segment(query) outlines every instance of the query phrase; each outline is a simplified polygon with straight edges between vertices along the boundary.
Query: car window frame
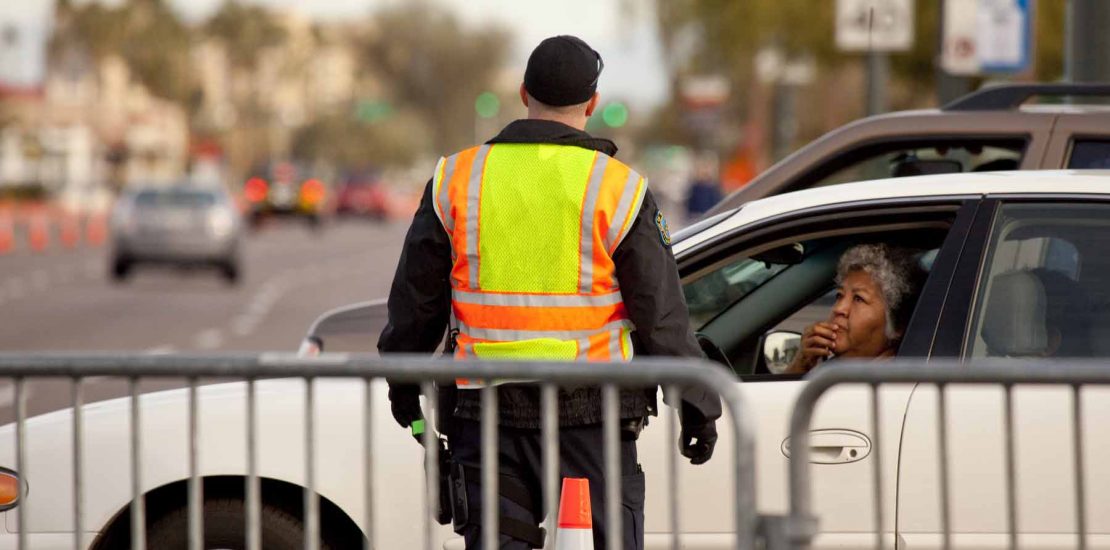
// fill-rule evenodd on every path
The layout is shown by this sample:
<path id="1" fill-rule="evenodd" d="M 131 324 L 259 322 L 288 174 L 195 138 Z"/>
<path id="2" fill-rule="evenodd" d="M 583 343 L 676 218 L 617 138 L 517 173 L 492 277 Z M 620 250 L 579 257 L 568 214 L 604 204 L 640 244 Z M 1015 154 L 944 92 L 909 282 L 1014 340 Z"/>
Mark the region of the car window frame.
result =
<path id="1" fill-rule="evenodd" d="M 970 354 L 974 338 L 972 331 L 975 312 L 979 306 L 980 289 L 985 280 L 992 243 L 990 239 L 1004 204 L 1049 204 L 1087 202 L 1095 202 L 1110 205 L 1110 196 L 1099 194 L 1073 193 L 1056 194 L 1044 193 L 998 193 L 987 196 L 974 224 L 977 240 L 969 246 L 957 269 L 957 277 L 962 283 L 958 289 L 945 298 L 946 303 L 961 304 L 953 309 L 950 318 L 941 318 L 941 326 L 949 333 L 943 341 L 947 354 L 937 356 L 957 358 L 961 361 L 972 361 Z M 957 324 L 961 327 L 957 335 L 955 329 Z M 955 354 L 951 353 L 953 349 L 957 350 Z"/>
<path id="2" fill-rule="evenodd" d="M 916 148 L 935 147 L 934 143 L 947 142 L 958 144 L 969 141 L 980 141 L 989 146 L 1002 147 L 994 144 L 1012 141 L 1022 141 L 1018 169 L 1023 167 L 1031 150 L 1032 133 L 1006 135 L 996 134 L 970 135 L 947 135 L 941 134 L 905 136 L 894 138 L 868 140 L 855 143 L 813 163 L 809 169 L 802 172 L 783 184 L 778 193 L 782 193 L 815 188 L 817 182 L 856 163 L 896 150 L 912 147 Z M 887 152 L 866 153 L 871 150 Z"/>
<path id="3" fill-rule="evenodd" d="M 1060 113 L 1055 117 L 1043 158 L 1036 168 L 1051 169 L 1065 169 L 1069 162 L 1074 141 L 1086 139 L 1108 139 L 1110 123 L 1110 111 L 1102 110 L 1092 110 L 1087 112 L 1072 113 Z"/>
<path id="4" fill-rule="evenodd" d="M 923 212 L 929 209 L 936 212 L 955 211 L 968 200 L 979 201 L 982 197 L 978 194 L 956 194 L 952 195 L 917 197 L 880 197 L 814 206 L 772 215 L 732 228 L 676 254 L 676 259 L 682 280 L 697 275 L 704 271 L 725 265 L 730 257 L 751 247 L 745 245 L 746 241 L 796 227 L 818 223 L 817 217 L 823 223 L 843 225 L 843 217 L 854 212 L 861 216 L 876 217 L 899 215 L 908 209 Z"/>
<path id="5" fill-rule="evenodd" d="M 1070 170 L 1078 170 L 1081 168 L 1071 168 L 1071 164 L 1075 149 L 1079 142 L 1099 142 L 1104 143 L 1110 146 L 1110 135 L 1104 135 L 1100 136 L 1081 134 L 1074 134 L 1069 137 L 1067 150 L 1062 160 L 1061 167 Z"/>
<path id="6" fill-rule="evenodd" d="M 838 234 L 832 225 L 845 226 L 855 220 L 863 221 L 849 230 L 841 230 L 844 235 L 859 234 L 862 227 L 879 227 L 881 219 L 915 215 L 920 217 L 906 225 L 921 225 L 928 222 L 927 215 L 952 217 L 952 224 L 934 263 L 922 295 L 944 295 L 954 279 L 967 235 L 959 233 L 974 223 L 981 195 L 952 195 L 938 197 L 880 198 L 804 209 L 773 216 L 738 227 L 694 248 L 685 251 L 677 257 L 680 275 L 684 283 L 692 277 L 702 276 L 731 263 L 738 255 L 777 245 L 780 241 L 815 233 Z M 942 310 L 923 306 L 929 300 L 919 301 L 907 329 L 907 342 L 931 342 Z M 800 376 L 782 375 L 740 374 L 740 379 L 747 382 L 796 380 Z M 915 343 L 904 354 L 900 349 L 899 356 L 926 356 L 927 349 Z"/>
<path id="7" fill-rule="evenodd" d="M 1070 117 L 1053 112 L 1033 112 L 1022 110 L 966 112 L 951 112 L 940 110 L 927 110 L 889 113 L 854 121 L 829 132 L 796 150 L 761 173 L 748 184 L 725 197 L 710 213 L 716 213 L 755 200 L 784 192 L 784 187 L 814 165 L 860 143 L 900 139 L 909 128 L 915 137 L 928 136 L 1027 136 L 1029 141 L 1019 171 L 1042 168 L 1047 155 L 1054 127 L 1058 118 L 1064 120 Z M 1105 117 L 1094 112 L 1090 117 L 1104 122 L 1101 127 L 1088 123 L 1085 127 L 1096 133 L 1105 133 Z"/>

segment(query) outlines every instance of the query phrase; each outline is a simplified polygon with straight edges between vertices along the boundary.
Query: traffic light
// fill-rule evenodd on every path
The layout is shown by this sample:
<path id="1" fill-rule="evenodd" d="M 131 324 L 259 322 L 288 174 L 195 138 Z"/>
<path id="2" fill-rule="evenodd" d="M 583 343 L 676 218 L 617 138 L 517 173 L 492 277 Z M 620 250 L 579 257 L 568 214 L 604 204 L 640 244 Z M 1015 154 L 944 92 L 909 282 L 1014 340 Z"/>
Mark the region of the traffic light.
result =
<path id="1" fill-rule="evenodd" d="M 475 101 L 475 109 L 479 117 L 484 118 L 492 118 L 498 115 L 500 107 L 500 101 L 496 95 L 492 92 L 487 91 L 478 95 Z"/>
<path id="2" fill-rule="evenodd" d="M 629 110 L 622 102 L 610 102 L 602 109 L 602 119 L 606 125 L 612 128 L 618 128 L 622 127 L 627 123 L 629 116 Z"/>
<path id="3" fill-rule="evenodd" d="M 391 117 L 394 113 L 392 105 L 388 101 L 380 100 L 363 100 L 358 102 L 356 109 L 355 116 L 359 121 L 370 124 L 375 124 Z"/>

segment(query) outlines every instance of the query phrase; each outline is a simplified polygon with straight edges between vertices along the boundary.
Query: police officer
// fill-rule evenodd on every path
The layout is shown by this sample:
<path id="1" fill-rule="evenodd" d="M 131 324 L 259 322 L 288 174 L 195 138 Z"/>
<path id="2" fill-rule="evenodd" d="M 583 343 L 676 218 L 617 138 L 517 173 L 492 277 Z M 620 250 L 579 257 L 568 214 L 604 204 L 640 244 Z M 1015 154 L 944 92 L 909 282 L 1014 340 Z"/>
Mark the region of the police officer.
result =
<path id="1" fill-rule="evenodd" d="M 614 158 L 618 148 L 609 140 L 592 137 L 583 130 L 599 101 L 596 89 L 603 66 L 601 56 L 576 36 L 556 36 L 542 41 L 530 55 L 520 93 L 529 118 L 512 122 L 488 142 L 440 160 L 409 229 L 388 300 L 388 323 L 377 344 L 381 353 L 434 352 L 448 325 L 455 357 L 626 361 L 634 355 L 701 357 L 699 346 L 692 333 L 666 224 L 643 177 Z M 542 469 L 538 387 L 524 383 L 499 386 L 500 548 L 537 548 L 543 545 Z M 560 476 L 589 478 L 596 549 L 606 548 L 601 392 L 594 386 L 559 390 Z M 480 381 L 460 380 L 446 431 L 458 475 L 465 478 L 467 518 L 454 518 L 468 549 L 481 547 L 480 432 Z M 647 417 L 656 413 L 656 389 L 620 391 L 623 536 L 626 548 L 643 548 L 644 474 L 638 462 L 635 440 Z M 715 423 L 721 412 L 717 396 L 689 390 L 683 394 L 680 451 L 695 465 L 710 460 L 717 437 Z M 390 384 L 392 414 L 403 428 L 422 418 L 417 385 Z"/>

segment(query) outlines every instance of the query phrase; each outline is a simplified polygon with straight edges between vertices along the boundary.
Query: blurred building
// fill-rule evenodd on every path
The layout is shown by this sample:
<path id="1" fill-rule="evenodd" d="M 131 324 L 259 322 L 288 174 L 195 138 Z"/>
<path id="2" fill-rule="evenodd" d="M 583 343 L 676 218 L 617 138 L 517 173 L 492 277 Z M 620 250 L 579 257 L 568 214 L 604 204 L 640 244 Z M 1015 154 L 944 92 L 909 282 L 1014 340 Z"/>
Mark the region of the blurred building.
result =
<path id="1" fill-rule="evenodd" d="M 110 192 L 130 183 L 163 181 L 180 177 L 186 164 L 188 149 L 188 120 L 184 109 L 179 105 L 154 97 L 134 78 L 125 62 L 118 56 L 109 54 L 97 59 L 83 49 L 68 44 L 50 50 L 42 83 L 27 89 L 0 88 L 0 185 L 40 188 L 63 203 L 73 207 L 101 204 Z"/>
<path id="2" fill-rule="evenodd" d="M 0 163 L 0 186 L 27 186 L 37 179 L 38 175 L 39 160 L 43 153 L 41 142 L 38 138 L 38 120 L 41 116 L 43 101 L 42 89 L 37 87 L 23 87 L 7 85 L 0 85 Z"/>
<path id="3" fill-rule="evenodd" d="M 288 157 L 292 135 L 297 129 L 327 116 L 352 112 L 356 99 L 375 89 L 375 79 L 360 72 L 358 38 L 369 30 L 365 20 L 356 24 L 315 22 L 295 11 L 277 11 L 274 17 L 286 36 L 277 45 L 266 47 L 255 57 L 252 66 L 237 66 L 231 62 L 227 45 L 217 38 L 204 38 L 194 47 L 193 55 L 201 99 L 195 121 L 197 128 L 215 135 L 223 134 L 231 137 L 226 140 L 233 172 L 240 172 L 260 159 Z"/>

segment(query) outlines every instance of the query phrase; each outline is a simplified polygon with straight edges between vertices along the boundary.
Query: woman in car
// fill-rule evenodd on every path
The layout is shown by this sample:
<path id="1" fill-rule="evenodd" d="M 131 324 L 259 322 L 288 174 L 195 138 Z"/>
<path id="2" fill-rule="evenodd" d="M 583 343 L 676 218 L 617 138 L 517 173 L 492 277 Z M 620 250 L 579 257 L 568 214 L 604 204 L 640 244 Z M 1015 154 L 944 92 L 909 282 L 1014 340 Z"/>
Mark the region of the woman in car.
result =
<path id="1" fill-rule="evenodd" d="M 912 251 L 884 244 L 864 244 L 851 247 L 839 259 L 836 278 L 837 286 L 836 300 L 828 321 L 816 323 L 806 328 L 803 334 L 800 349 L 785 373 L 805 373 L 830 358 L 883 359 L 894 356 L 903 335 L 924 278 L 924 273 L 919 266 Z"/>

